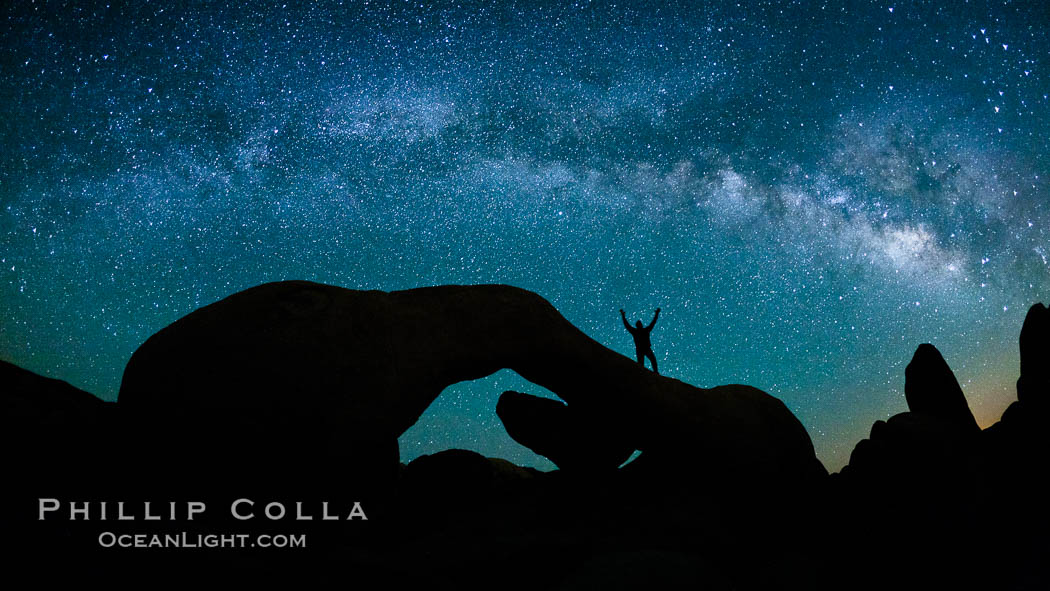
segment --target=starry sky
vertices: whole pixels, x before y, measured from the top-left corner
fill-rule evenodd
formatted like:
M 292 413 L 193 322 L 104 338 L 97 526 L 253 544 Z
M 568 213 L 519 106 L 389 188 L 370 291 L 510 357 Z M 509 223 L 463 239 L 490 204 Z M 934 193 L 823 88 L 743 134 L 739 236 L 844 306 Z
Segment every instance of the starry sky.
M 446 283 L 506 283 L 537 291 L 591 337 L 633 358 L 633 345 L 617 313 L 648 322 L 656 306 L 663 310 L 652 339 L 662 372 L 699 386 L 747 382 L 784 400 L 806 426 L 825 465 L 837 471 L 874 421 L 905 410 L 902 372 L 918 344 L 933 342 L 953 367 L 981 426 L 992 424 L 1015 395 L 1018 333 L 1028 305 L 1050 299 L 1050 149 L 1050 9 L 1039 2 L 834 2 L 540 3 L 324 2 L 249 8 L 238 2 L 18 2 L 0 6 L 0 358 L 115 400 L 124 363 L 149 335 L 197 307 L 261 282 L 298 278 L 362 289 L 391 290 Z M 402 460 L 456 446 L 548 469 L 551 464 L 508 439 L 493 409 L 503 389 L 545 393 L 508 371 L 492 377 L 451 387 L 401 439 Z

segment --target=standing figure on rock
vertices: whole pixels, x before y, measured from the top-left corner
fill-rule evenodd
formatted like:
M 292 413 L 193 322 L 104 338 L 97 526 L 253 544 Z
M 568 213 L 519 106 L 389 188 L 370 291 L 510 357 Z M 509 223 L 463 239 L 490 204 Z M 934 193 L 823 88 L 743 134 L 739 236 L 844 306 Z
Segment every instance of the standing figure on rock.
M 656 308 L 653 319 L 648 326 L 643 326 L 639 319 L 633 328 L 627 320 L 624 310 L 620 309 L 621 316 L 624 326 L 632 336 L 635 344 L 638 363 L 644 367 L 644 360 L 647 356 L 651 363 L 653 372 L 658 373 L 656 357 L 653 352 L 650 338 L 650 334 L 656 323 L 660 312 L 660 308 Z

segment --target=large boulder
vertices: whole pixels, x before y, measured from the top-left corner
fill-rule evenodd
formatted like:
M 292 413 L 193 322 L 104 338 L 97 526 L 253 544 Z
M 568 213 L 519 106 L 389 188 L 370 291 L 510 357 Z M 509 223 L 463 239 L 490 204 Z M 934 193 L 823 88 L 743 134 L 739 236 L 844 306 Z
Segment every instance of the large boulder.
M 905 369 L 905 398 L 911 412 L 941 419 L 952 423 L 966 430 L 977 432 L 979 428 L 969 407 L 965 396 L 951 369 L 938 350 L 932 344 L 922 344 L 917 349 L 911 361 Z
M 992 501 L 1019 513 L 1015 518 L 1021 521 L 1031 521 L 1030 508 L 1040 507 L 1044 521 L 1050 521 L 1050 506 L 1045 501 L 1045 487 L 1042 483 L 1043 472 L 1041 468 L 1050 452 L 1050 438 L 1046 436 L 1050 419 L 1050 309 L 1039 303 L 1032 306 L 1026 316 L 1019 338 L 1020 360 L 1020 376 L 1017 382 L 1017 399 L 1005 410 L 1000 420 L 982 432 L 986 454 L 982 459 L 989 476 L 986 486 Z
M 760 479 L 809 477 L 819 473 L 811 440 L 800 422 L 780 401 L 753 387 L 734 385 L 705 390 L 644 370 L 635 362 L 595 342 L 561 316 L 551 304 L 532 292 L 504 285 L 430 287 L 396 292 L 358 291 L 303 281 L 289 281 L 260 285 L 201 308 L 154 334 L 134 353 L 125 370 L 118 401 L 143 426 L 167 437 L 190 433 L 214 455 L 225 452 L 242 462 L 283 456 L 292 463 L 296 457 L 320 458 L 348 474 L 369 460 L 396 467 L 396 438 L 413 424 L 446 386 L 460 381 L 481 378 L 506 367 L 552 391 L 604 432 L 617 435 L 610 447 L 689 453 L 697 464 L 709 463 Z
M 1018 401 L 1044 405 L 1050 404 L 1050 310 L 1040 302 L 1031 307 L 1026 316 L 1019 339 L 1020 353 L 1020 377 L 1017 382 Z
M 109 411 L 112 405 L 63 381 L 44 377 L 0 359 L 0 399 L 4 412 L 0 414 L 0 432 L 9 433 L 16 430 L 25 432 L 28 436 L 52 438 L 61 435 L 57 429 L 95 422 L 101 415 Z
M 18 578 L 21 573 L 30 576 L 43 587 L 80 583 L 67 573 L 86 573 L 99 566 L 92 549 L 98 548 L 97 533 L 89 539 L 83 531 L 72 528 L 67 515 L 57 514 L 45 521 L 38 520 L 39 498 L 50 498 L 81 502 L 99 498 L 125 498 L 123 489 L 113 484 L 114 474 L 113 455 L 122 443 L 115 419 L 115 406 L 65 382 L 42 376 L 0 360 L 0 446 L 2 450 L 4 487 L 0 487 L 0 529 L 3 533 L 0 550 L 5 558 L 5 576 Z
M 843 473 L 877 486 L 893 489 L 906 482 L 914 485 L 920 481 L 941 486 L 951 481 L 948 475 L 959 476 L 962 463 L 972 450 L 980 431 L 957 379 L 940 353 L 933 345 L 923 344 L 918 347 L 905 371 L 905 396 L 909 411 L 892 416 L 886 421 L 875 421 L 868 438 L 857 444 Z
M 476 507 L 485 503 L 499 501 L 501 497 L 518 493 L 543 478 L 546 474 L 532 468 L 521 467 L 501 458 L 487 458 L 476 452 L 460 449 L 450 449 L 416 458 L 403 469 L 401 476 L 401 494 L 412 501 L 409 506 L 421 506 L 431 511 L 434 504 Z
M 114 438 L 113 430 L 115 405 L 100 399 L 63 381 L 44 377 L 4 361 L 0 361 L 0 440 L 8 468 L 17 467 L 34 473 L 33 483 L 48 482 L 71 482 L 76 479 L 69 475 L 70 470 L 81 470 L 102 460 Z
M 500 396 L 496 410 L 508 433 L 514 440 L 540 455 L 547 457 L 562 470 L 583 471 L 589 472 L 615 469 L 629 459 L 635 448 L 629 443 L 618 443 L 618 434 L 608 432 L 601 423 L 594 423 L 588 414 L 577 411 L 575 406 L 569 406 L 556 400 L 511 391 L 507 391 Z

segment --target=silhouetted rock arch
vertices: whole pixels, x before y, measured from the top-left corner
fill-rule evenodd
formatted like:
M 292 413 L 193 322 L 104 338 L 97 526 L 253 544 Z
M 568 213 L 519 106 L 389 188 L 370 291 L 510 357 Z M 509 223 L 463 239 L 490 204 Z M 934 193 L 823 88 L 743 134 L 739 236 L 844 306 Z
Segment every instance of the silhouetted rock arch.
M 303 281 L 288 281 L 259 285 L 192 312 L 149 338 L 134 354 L 126 367 L 118 402 L 143 427 L 188 430 L 208 441 L 213 454 L 228 451 L 236 456 L 303 456 L 387 462 L 396 454 L 396 440 L 446 387 L 460 381 L 482 378 L 506 367 L 555 393 L 612 439 L 609 446 L 643 450 L 647 454 L 689 454 L 698 465 L 717 466 L 716 473 L 763 478 L 806 478 L 824 473 L 803 425 L 779 400 L 753 387 L 736 385 L 702 389 L 644 370 L 633 361 L 597 343 L 566 320 L 548 301 L 530 291 L 503 285 L 429 287 L 396 292 L 358 291 Z

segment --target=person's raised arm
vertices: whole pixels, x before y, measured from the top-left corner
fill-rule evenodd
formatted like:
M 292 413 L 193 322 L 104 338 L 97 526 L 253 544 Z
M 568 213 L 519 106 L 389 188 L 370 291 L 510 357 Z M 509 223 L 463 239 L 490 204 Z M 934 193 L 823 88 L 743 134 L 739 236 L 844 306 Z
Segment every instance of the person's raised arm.
M 657 308 L 655 311 L 654 317 L 649 325 L 648 324 L 647 330 L 652 330 L 656 323 L 660 313 L 660 308 Z
M 625 312 L 623 309 L 619 309 L 620 312 L 623 324 L 628 331 L 633 333 L 634 331 L 633 327 L 629 324 L 626 318 Z

